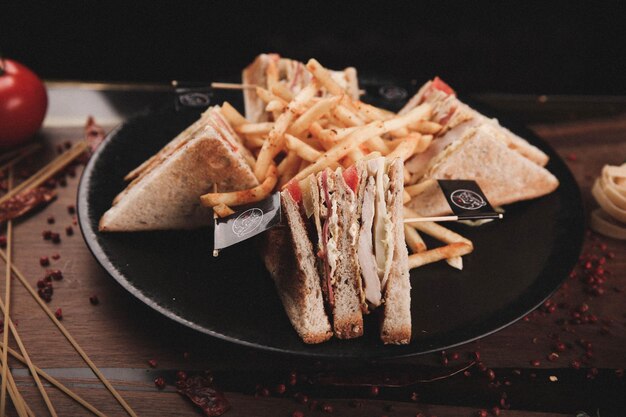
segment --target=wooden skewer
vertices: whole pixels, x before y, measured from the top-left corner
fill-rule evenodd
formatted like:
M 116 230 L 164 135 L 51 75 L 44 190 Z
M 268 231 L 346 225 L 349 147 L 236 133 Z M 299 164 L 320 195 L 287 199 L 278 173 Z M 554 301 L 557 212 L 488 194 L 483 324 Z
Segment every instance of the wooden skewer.
M 99 417 L 107 417 L 107 416 L 77 394 L 72 391 L 55 378 L 44 371 L 40 367 L 34 366 L 35 371 L 43 378 L 74 400 L 89 411 L 95 415 Z M 8 346 L 8 350 L 11 355 L 12 356 L 24 364 L 26 364 L 26 359 L 16 351 Z
M 217 82 L 212 82 L 211 87 L 215 89 L 226 89 L 237 90 L 256 89 L 258 85 L 246 84 L 231 83 Z
M 15 383 L 12 373 L 8 372 L 7 376 L 8 380 L 8 389 L 9 395 L 17 412 L 19 417 L 34 417 L 34 414 L 24 401 Z M 0 362 L 0 369 L 4 369 L 4 364 Z
M 59 321 L 33 288 L 25 277 L 15 265 L 12 265 L 12 270 L 15 277 L 17 277 L 24 287 L 61 332 L 72 346 L 103 384 L 111 393 L 118 402 L 131 417 L 138 417 L 132 409 L 97 367 L 63 325 Z M 6 254 L 0 249 L 0 257 L 6 261 Z
M 7 250 L 5 259 L 6 267 L 5 298 L 4 302 L 0 301 L 0 308 L 4 315 L 4 328 L 2 352 L 2 362 L 8 365 L 8 331 L 10 329 L 18 346 L 24 357 L 27 365 L 47 407 L 52 417 L 57 417 L 57 414 L 47 394 L 22 341 L 10 317 L 11 283 L 12 255 L 12 220 L 7 220 Z M 0 398 L 0 411 L 1 415 L 5 415 L 6 405 L 6 382 L 8 366 L 4 366 L 2 370 L 2 390 Z M 13 178 L 13 169 L 9 168 L 8 187 L 10 191 Z
M 8 344 L 9 319 L 11 287 L 11 273 L 12 251 L 12 221 L 10 218 L 7 222 L 7 230 L 6 234 L 7 240 L 7 252 L 5 276 L 5 301 L 6 309 L 4 309 L 3 337 L 2 360 L 4 364 L 8 364 L 8 353 L 6 347 Z M 0 416 L 4 416 L 6 411 L 6 400 L 7 378 L 8 366 L 4 366 L 2 370 L 2 379 L 0 387 Z M 8 171 L 7 188 L 8 192 L 11 191 L 13 183 L 13 169 L 11 166 Z
M 406 218 L 402 221 L 405 223 L 435 221 L 458 221 L 460 217 L 456 216 L 436 216 L 434 217 L 424 217 Z M 500 214 L 499 213 L 497 218 L 502 219 L 504 215 Z
M 39 186 L 62 169 L 87 149 L 88 144 L 85 140 L 78 142 L 69 150 L 56 158 L 26 180 L 24 181 L 12 190 L 0 198 L 0 205 L 2 204 L 23 191 L 27 191 Z
M 218 217 L 216 212 L 214 210 L 213 214 L 214 220 L 214 225 L 218 225 L 216 221 Z M 218 257 L 219 255 L 219 251 L 218 249 L 214 249 L 213 251 L 213 255 L 214 257 Z M 217 193 L 218 187 L 217 188 L 217 183 L 214 183 L 213 186 L 213 192 L 216 193 Z

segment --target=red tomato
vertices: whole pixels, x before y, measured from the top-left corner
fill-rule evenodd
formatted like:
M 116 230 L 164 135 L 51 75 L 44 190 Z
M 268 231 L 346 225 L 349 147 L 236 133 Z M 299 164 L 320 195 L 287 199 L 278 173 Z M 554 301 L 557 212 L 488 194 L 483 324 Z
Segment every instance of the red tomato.
M 286 184 L 286 188 L 295 202 L 299 204 L 302 199 L 302 191 L 297 180 L 291 180 Z
M 46 90 L 41 80 L 29 69 L 15 61 L 0 58 L 0 147 L 8 147 L 18 145 L 30 139 L 41 126 L 46 113 L 48 100 Z
M 358 173 L 355 167 L 356 166 L 352 166 L 347 169 L 343 171 L 343 177 L 347 185 L 356 193 L 357 185 L 358 187 L 359 178 Z
M 437 76 L 433 79 L 432 84 L 433 88 L 434 88 L 443 92 L 449 95 L 451 95 L 455 94 L 455 91 L 446 83 Z

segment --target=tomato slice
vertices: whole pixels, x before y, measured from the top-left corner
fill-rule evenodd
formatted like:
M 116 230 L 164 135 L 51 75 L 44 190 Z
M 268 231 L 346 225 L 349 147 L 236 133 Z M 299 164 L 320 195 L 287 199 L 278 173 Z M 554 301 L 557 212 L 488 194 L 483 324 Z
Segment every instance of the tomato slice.
M 352 166 L 347 169 L 343 171 L 343 177 L 347 185 L 356 193 L 356 191 L 358 184 L 359 180 L 359 176 L 355 166 Z
M 455 91 L 446 83 L 437 76 L 432 80 L 432 87 L 445 93 L 449 95 L 455 95 Z
M 289 193 L 295 202 L 298 204 L 302 201 L 302 191 L 300 187 L 299 182 L 293 179 L 286 184 L 286 188 Z

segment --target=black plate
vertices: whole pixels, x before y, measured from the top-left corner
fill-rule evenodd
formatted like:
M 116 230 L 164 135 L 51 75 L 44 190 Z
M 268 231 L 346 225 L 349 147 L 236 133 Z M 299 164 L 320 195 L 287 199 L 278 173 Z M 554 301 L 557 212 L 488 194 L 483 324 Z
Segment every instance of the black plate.
M 289 323 L 272 283 L 257 253 L 254 240 L 223 251 L 217 259 L 212 257 L 212 230 L 207 228 L 190 232 L 165 232 L 101 234 L 97 230 L 98 220 L 109 207 L 114 196 L 125 187 L 123 176 L 159 149 L 180 131 L 198 117 L 198 111 L 166 108 L 135 117 L 111 132 L 84 170 L 78 192 L 78 213 L 83 236 L 94 256 L 113 278 L 143 302 L 170 318 L 201 332 L 240 344 L 286 353 L 339 358 L 388 358 L 422 354 L 464 343 L 496 331 L 516 321 L 541 304 L 561 283 L 577 260 L 583 237 L 583 213 L 580 192 L 568 168 L 552 149 L 528 130 L 507 122 L 502 123 L 546 152 L 551 157 L 547 168 L 561 181 L 557 191 L 543 198 L 507 206 L 504 220 L 475 228 L 453 223 L 450 227 L 471 239 L 475 246 L 474 252 L 464 258 L 464 271 L 457 271 L 440 262 L 411 271 L 412 292 L 413 340 L 408 346 L 384 346 L 379 340 L 376 316 L 367 317 L 364 337 L 348 341 L 335 340 L 313 346 L 303 344 Z M 398 91 L 373 88 L 368 86 L 369 100 L 392 108 L 400 105 Z M 382 92 L 390 101 L 385 103 L 381 96 Z M 494 112 L 482 110 L 486 114 L 494 116 Z

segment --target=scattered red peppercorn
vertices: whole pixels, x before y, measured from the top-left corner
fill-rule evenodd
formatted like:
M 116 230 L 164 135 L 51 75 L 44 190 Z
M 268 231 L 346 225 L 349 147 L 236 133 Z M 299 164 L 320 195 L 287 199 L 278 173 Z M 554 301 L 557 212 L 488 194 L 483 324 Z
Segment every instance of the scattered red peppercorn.
M 51 240 L 52 235 L 52 231 L 48 230 L 44 230 L 42 233 L 42 236 L 44 240 Z
M 416 402 L 419 400 L 419 394 L 416 392 L 412 392 L 410 397 L 411 401 Z
M 268 397 L 270 396 L 270 392 L 269 389 L 264 387 L 259 390 L 259 394 L 263 397 Z
M 49 258 L 46 256 L 41 256 L 39 262 L 41 266 L 48 266 L 50 263 Z
M 541 364 L 541 362 L 539 360 L 535 359 L 530 362 L 531 366 L 536 367 L 540 366 Z
M 581 363 L 577 360 L 572 360 L 570 363 L 570 367 L 577 370 L 578 369 L 580 369 L 581 365 Z
M 566 350 L 566 346 L 565 343 L 559 341 L 555 344 L 554 349 L 559 352 L 563 352 Z
M 74 228 L 71 226 L 67 226 L 65 229 L 65 234 L 69 236 L 72 236 L 74 233 Z
M 92 305 L 97 305 L 99 304 L 99 300 L 97 296 L 98 295 L 93 295 L 89 297 L 89 300 Z
M 177 381 L 183 381 L 187 380 L 187 373 L 184 371 L 180 370 L 176 372 Z
M 1 248 L 5 248 L 7 244 L 7 239 L 5 235 L 0 235 L 0 246 Z
M 326 404 L 322 404 L 321 409 L 323 412 L 328 413 L 333 413 L 334 409 L 332 405 L 330 404 L 324 403 Z
M 47 219 L 47 223 L 50 224 L 54 224 L 55 222 L 55 218 L 53 216 L 49 216 Z
M 156 368 L 158 366 L 158 362 L 154 359 L 150 359 L 149 361 L 148 359 L 148 365 L 153 368 Z
M 155 386 L 159 389 L 163 389 L 164 388 L 166 384 L 164 378 L 162 377 L 156 377 L 154 381 Z
M 55 316 L 58 320 L 62 320 L 63 318 L 62 310 L 61 308 L 57 308 L 55 312 Z
M 379 395 L 380 390 L 378 386 L 371 386 L 369 390 L 369 393 L 370 397 L 375 397 Z
M 303 404 L 307 404 L 309 400 L 308 396 L 302 393 L 296 393 L 294 396 L 294 398 L 298 403 Z
M 552 362 L 555 362 L 559 357 L 558 353 L 552 352 L 547 357 L 548 360 Z
M 491 410 L 492 415 L 496 416 L 496 417 L 500 415 L 500 411 L 501 411 L 499 407 L 497 406 L 493 406 Z
M 285 393 L 286 392 L 286 388 L 285 384 L 277 384 L 274 388 L 274 392 L 277 394 L 281 395 Z
M 295 371 L 291 371 L 288 377 L 288 384 L 291 386 L 295 386 L 297 383 L 297 374 Z
M 495 372 L 491 369 L 490 368 L 487 372 L 487 376 L 489 380 L 490 381 L 494 381 L 496 377 Z
M 487 411 L 483 409 L 482 409 L 478 411 L 477 414 L 478 417 L 487 417 L 488 415 Z
M 61 242 L 61 239 L 59 233 L 52 232 L 51 235 L 50 239 L 53 243 L 57 244 Z
M 75 206 L 73 205 L 68 205 L 67 208 L 69 214 L 71 215 L 75 214 Z
M 292 413 L 292 417 L 304 417 L 304 413 L 301 411 L 297 410 Z

